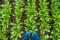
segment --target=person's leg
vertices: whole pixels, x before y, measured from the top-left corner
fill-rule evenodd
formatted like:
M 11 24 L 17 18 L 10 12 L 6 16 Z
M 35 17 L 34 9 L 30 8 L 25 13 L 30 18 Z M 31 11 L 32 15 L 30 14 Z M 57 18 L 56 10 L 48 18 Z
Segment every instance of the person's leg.
M 32 36 L 33 40 L 41 40 L 41 38 L 35 33 L 36 34 L 32 34 Z
M 27 30 L 24 37 L 22 40 L 29 40 L 30 34 L 29 30 L 28 32 Z

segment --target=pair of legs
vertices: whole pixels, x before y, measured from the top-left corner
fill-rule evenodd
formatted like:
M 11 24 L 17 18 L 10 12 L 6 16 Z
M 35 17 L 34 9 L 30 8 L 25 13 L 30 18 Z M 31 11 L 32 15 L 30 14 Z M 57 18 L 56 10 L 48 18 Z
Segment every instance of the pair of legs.
M 30 32 L 28 31 L 26 31 L 24 38 L 21 40 L 29 40 L 30 36 Z M 32 36 L 33 40 L 41 40 L 39 36 L 38 37 L 37 33 L 36 33 L 32 34 Z

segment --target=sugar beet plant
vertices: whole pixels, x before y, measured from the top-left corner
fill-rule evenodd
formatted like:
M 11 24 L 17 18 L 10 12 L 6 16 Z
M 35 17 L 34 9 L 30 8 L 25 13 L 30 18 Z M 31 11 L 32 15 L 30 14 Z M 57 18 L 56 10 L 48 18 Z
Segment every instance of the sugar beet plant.
M 27 19 L 24 21 L 26 26 L 27 26 L 26 29 L 28 29 L 32 34 L 35 29 L 36 29 L 35 23 L 34 19 L 35 21 L 36 15 L 37 13 L 35 9 L 36 9 L 36 8 L 35 4 L 36 0 L 32 1 L 34 0 L 28 0 L 28 4 L 25 9 L 26 9 L 26 11 Z
M 48 23 L 50 19 L 48 14 L 47 5 L 47 3 L 48 5 L 47 0 L 39 0 L 39 4 L 40 6 L 39 11 L 38 15 L 39 14 L 41 22 L 39 23 L 40 27 L 41 32 L 40 30 L 41 34 L 42 40 L 46 40 L 50 37 L 49 36 L 44 34 L 47 32 L 51 32 L 49 30 L 50 27 Z
M 4 4 L 2 4 L 2 9 L 0 9 L 0 15 L 1 13 L 0 20 L 1 21 L 0 28 L 1 28 L 0 31 L 0 40 L 8 40 L 7 35 L 6 37 L 7 31 L 6 29 L 8 28 L 10 16 L 11 8 L 11 6 L 8 0 L 5 0 Z
M 60 5 L 60 1 L 56 0 L 52 0 L 51 3 L 52 3 L 51 7 L 52 11 L 52 18 L 54 21 L 53 27 L 53 31 L 50 33 L 52 33 L 51 38 L 54 40 L 60 40 L 60 30 L 59 32 L 60 28 L 60 7 L 59 9 Z
M 15 23 L 13 23 L 13 26 L 11 30 L 11 35 L 12 33 L 11 39 L 14 40 L 18 40 L 18 38 L 21 38 L 21 28 L 22 28 L 20 20 L 21 20 L 23 10 L 22 6 L 23 8 L 23 0 L 17 0 L 14 2 L 15 8 L 14 13 L 15 19 Z

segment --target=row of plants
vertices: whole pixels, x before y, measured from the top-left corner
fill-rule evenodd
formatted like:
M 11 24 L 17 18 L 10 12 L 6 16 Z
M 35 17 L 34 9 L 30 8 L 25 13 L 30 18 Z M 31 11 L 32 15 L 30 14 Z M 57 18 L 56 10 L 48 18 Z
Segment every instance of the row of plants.
M 21 32 L 22 26 L 21 25 L 22 23 L 20 21 L 22 16 L 23 8 L 22 9 L 23 5 L 23 0 L 16 0 L 14 3 L 15 6 L 13 7 L 15 7 L 14 14 L 12 13 L 13 16 L 15 16 L 15 23 L 11 22 L 12 26 L 13 25 L 11 29 L 11 40 L 19 40 L 17 39 L 22 37 L 21 33 L 22 31 Z
M 59 28 L 60 24 L 60 7 L 59 9 L 60 5 L 60 1 L 56 0 L 52 0 L 51 3 L 52 5 L 51 6 L 52 12 L 51 10 L 52 14 L 52 18 L 54 22 L 53 27 L 53 29 L 51 33 L 52 34 L 51 37 L 53 40 L 60 40 L 60 26 Z
M 40 8 L 39 9 L 39 13 L 38 13 L 40 17 L 41 22 L 39 22 L 41 32 L 40 30 L 40 32 L 42 40 L 48 40 L 49 36 L 44 34 L 47 32 L 50 32 L 49 28 L 50 29 L 49 23 L 48 23 L 50 20 L 50 18 L 48 14 L 50 13 L 48 13 L 48 9 L 47 6 L 48 8 L 47 4 L 48 6 L 47 0 L 39 0 L 39 4 Z
M 26 13 L 27 17 L 25 21 L 24 19 L 24 22 L 26 26 L 26 28 L 24 29 L 28 30 L 32 33 L 34 33 L 34 30 L 36 30 L 35 19 L 36 19 L 37 11 L 34 9 L 36 9 L 36 5 L 35 4 L 36 0 L 32 1 L 34 0 L 26 0 L 28 1 L 27 4 L 28 4 L 25 9 L 26 11 Z
M 1 14 L 0 19 L 0 23 L 1 21 L 0 28 L 1 28 L 0 31 L 0 40 L 8 40 L 8 37 L 6 35 L 8 30 L 7 30 L 9 23 L 10 16 L 11 10 L 11 6 L 8 0 L 4 0 L 4 4 L 1 5 L 2 10 L 1 8 L 0 11 Z

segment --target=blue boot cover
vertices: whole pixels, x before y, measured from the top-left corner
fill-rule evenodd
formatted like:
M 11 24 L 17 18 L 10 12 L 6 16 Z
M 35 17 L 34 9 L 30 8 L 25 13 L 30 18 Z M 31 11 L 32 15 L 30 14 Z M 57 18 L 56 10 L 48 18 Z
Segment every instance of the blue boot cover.
M 29 40 L 30 34 L 30 32 L 26 31 L 24 38 L 21 40 Z
M 33 40 L 41 40 L 41 38 L 36 34 L 32 34 L 32 36 Z

